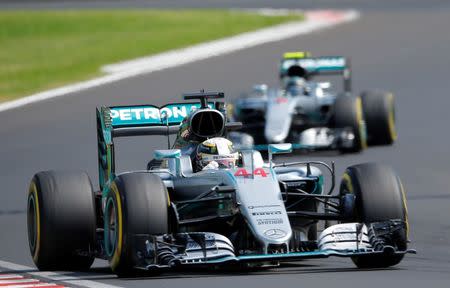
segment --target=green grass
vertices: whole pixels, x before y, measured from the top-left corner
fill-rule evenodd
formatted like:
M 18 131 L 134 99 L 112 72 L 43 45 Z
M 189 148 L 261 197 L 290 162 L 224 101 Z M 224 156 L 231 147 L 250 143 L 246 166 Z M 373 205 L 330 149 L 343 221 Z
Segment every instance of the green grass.
M 220 10 L 114 10 L 98 11 L 75 10 L 71 11 L 0 11 L 0 101 L 8 100 L 72 82 L 91 78 L 100 74 L 100 66 L 141 56 L 154 54 L 199 43 L 294 20 L 298 20 L 303 17 L 296 15 L 270 17 L 247 12 Z

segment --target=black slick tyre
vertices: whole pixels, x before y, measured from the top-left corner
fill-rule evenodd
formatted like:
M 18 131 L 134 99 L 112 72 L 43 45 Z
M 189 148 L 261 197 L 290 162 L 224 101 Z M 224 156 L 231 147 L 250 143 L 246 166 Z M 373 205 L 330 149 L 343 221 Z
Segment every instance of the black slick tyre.
M 361 93 L 362 104 L 365 118 L 368 136 L 368 145 L 390 145 L 394 143 L 397 138 L 397 133 L 395 125 L 395 112 L 394 97 L 392 93 L 380 91 L 366 91 Z
M 338 96 L 335 103 L 334 108 L 334 124 L 336 128 L 350 128 L 354 134 L 354 139 L 352 147 L 342 147 L 340 152 L 347 153 L 353 153 L 361 151 L 367 147 L 365 125 L 362 111 L 362 107 L 361 98 L 357 97 L 343 96 Z
M 71 171 L 44 171 L 33 175 L 28 194 L 27 216 L 28 238 L 30 251 L 34 262 L 39 270 L 88 270 L 95 258 L 91 254 L 95 247 L 96 217 L 93 191 L 90 179 L 86 173 Z
M 165 234 L 169 232 L 169 221 L 168 212 L 169 202 L 167 190 L 161 179 L 157 176 L 150 173 L 128 173 L 117 176 L 111 186 L 106 198 L 104 217 L 105 229 L 105 251 L 109 260 L 110 266 L 114 273 L 121 277 L 131 276 L 137 272 L 133 269 L 137 263 L 135 247 L 136 239 L 136 235 L 154 235 Z
M 355 205 L 354 218 L 352 221 L 366 224 L 397 219 L 406 222 L 406 228 L 401 232 L 401 236 L 395 240 L 395 245 L 398 250 L 403 251 L 407 249 L 408 219 L 406 201 L 403 186 L 399 178 L 390 167 L 373 163 L 365 163 L 348 167 L 344 174 L 340 187 L 340 191 L 341 195 L 347 193 L 354 193 L 355 197 Z M 388 254 L 383 254 L 379 255 L 372 255 L 351 257 L 356 266 L 360 268 L 382 268 L 392 266 L 398 264 L 402 259 L 404 255 Z

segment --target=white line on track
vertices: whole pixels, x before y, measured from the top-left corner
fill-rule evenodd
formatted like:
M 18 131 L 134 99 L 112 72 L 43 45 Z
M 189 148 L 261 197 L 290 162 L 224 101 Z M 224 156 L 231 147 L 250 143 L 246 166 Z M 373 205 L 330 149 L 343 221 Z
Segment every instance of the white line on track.
M 36 271 L 37 272 L 27 272 L 36 270 L 36 268 L 31 267 L 0 260 L 0 268 L 6 268 L 8 274 L 0 274 L 0 276 L 6 275 L 4 277 L 13 276 L 17 277 L 16 281 L 17 285 L 23 285 L 19 287 L 25 287 L 26 283 L 35 283 L 35 285 L 40 284 L 39 280 L 26 278 L 20 275 L 13 274 L 15 272 L 19 272 L 23 273 L 40 278 L 46 279 L 67 285 L 73 285 L 85 287 L 90 288 L 120 288 L 120 287 L 90 280 L 81 279 L 76 276 L 69 275 L 53 272 Z M 2 281 L 10 281 L 8 280 L 0 278 L 0 287 L 2 287 Z M 45 287 L 54 285 L 47 284 Z M 61 287 L 60 285 L 56 285 L 57 287 Z M 33 285 L 28 287 L 34 287 Z M 4 286 L 9 288 L 10 286 Z
M 0 112 L 17 108 L 37 102 L 67 95 L 76 92 L 122 80 L 140 75 L 178 66 L 212 57 L 229 53 L 263 44 L 278 41 L 334 26 L 343 23 L 353 21 L 359 18 L 359 12 L 352 10 L 341 11 L 333 10 L 318 10 L 316 11 L 305 11 L 306 20 L 302 22 L 293 22 L 242 34 L 219 40 L 209 42 L 193 46 L 183 49 L 175 50 L 152 56 L 105 66 L 103 70 L 112 74 L 89 80 L 38 93 L 30 96 L 0 104 Z M 275 13 L 273 9 L 271 13 Z

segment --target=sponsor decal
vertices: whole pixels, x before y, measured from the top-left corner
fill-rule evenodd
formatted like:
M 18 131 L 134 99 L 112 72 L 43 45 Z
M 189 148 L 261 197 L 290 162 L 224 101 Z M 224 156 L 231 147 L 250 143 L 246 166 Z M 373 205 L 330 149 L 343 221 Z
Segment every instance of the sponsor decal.
M 287 69 L 294 65 L 298 65 L 305 69 L 310 71 L 317 70 L 325 70 L 323 71 L 332 70 L 341 70 L 345 69 L 346 65 L 346 59 L 343 57 L 323 57 L 319 58 L 310 58 L 298 59 L 296 60 L 292 59 L 284 61 L 282 65 L 283 69 Z
M 248 206 L 248 209 L 265 208 L 278 207 L 282 206 L 280 205 L 276 204 L 278 205 L 262 205 L 252 206 Z
M 287 235 L 288 234 L 284 231 L 280 229 L 269 229 L 264 232 L 264 235 L 267 237 L 275 239 L 281 238 Z
M 240 168 L 235 171 L 234 176 L 239 177 L 251 177 L 252 175 L 256 176 L 267 177 L 267 172 L 262 168 L 258 168 L 253 171 L 253 173 L 252 173 L 248 171 L 244 168 Z
M 269 219 L 256 219 L 257 223 L 257 225 L 270 225 L 283 224 L 283 219 L 281 218 L 273 218 Z
M 226 159 L 233 160 L 236 158 L 234 155 L 213 155 L 213 160 L 222 160 Z
M 276 215 L 280 215 L 283 213 L 280 211 L 264 211 L 262 212 L 252 212 L 252 215 L 255 216 L 267 216 Z
M 155 124 L 163 125 L 167 123 L 172 124 L 180 124 L 184 118 L 194 111 L 200 108 L 200 104 L 196 103 L 187 103 L 185 104 L 169 104 L 161 108 L 154 106 L 143 106 L 121 107 L 112 107 L 110 112 L 113 126 L 124 125 L 132 125 Z
M 297 188 L 297 187 L 301 188 L 305 187 L 306 184 L 307 186 L 307 182 L 305 181 L 286 181 L 285 183 L 284 181 L 284 185 L 287 187 L 292 188 Z

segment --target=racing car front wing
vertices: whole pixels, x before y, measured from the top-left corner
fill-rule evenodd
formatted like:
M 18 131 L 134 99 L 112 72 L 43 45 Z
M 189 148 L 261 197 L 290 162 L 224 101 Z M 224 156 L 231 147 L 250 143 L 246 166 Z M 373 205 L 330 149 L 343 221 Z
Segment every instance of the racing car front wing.
M 398 251 L 394 244 L 397 231 L 405 228 L 405 223 L 399 220 L 388 221 L 372 223 L 368 225 L 357 223 L 350 223 L 334 225 L 324 230 L 319 237 L 319 241 L 308 250 L 300 251 L 294 247 L 287 250 L 282 250 L 269 254 L 263 254 L 247 251 L 237 255 L 231 241 L 226 237 L 217 233 L 201 232 L 169 234 L 157 236 L 135 235 L 135 243 L 136 269 L 149 270 L 167 269 L 189 265 L 210 265 L 223 266 L 241 263 L 285 262 L 316 258 L 326 258 L 331 256 L 344 257 L 350 257 L 381 254 L 398 255 L 417 252 L 412 249 Z
M 288 139 L 283 140 L 290 140 L 287 142 L 292 142 L 293 149 L 307 151 L 323 151 L 344 149 L 348 149 L 354 146 L 355 136 L 354 132 L 350 129 L 346 128 L 335 128 L 318 127 L 307 129 L 295 135 Z M 254 139 L 250 134 L 238 132 L 230 133 L 229 137 L 238 149 L 251 149 L 259 151 L 266 151 L 268 148 L 268 144 L 254 144 Z

